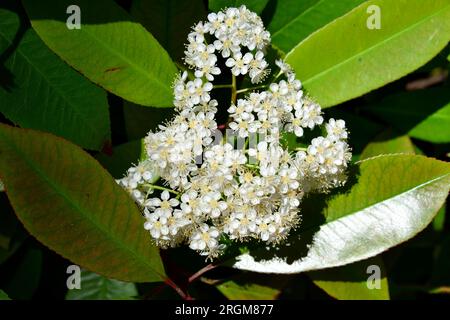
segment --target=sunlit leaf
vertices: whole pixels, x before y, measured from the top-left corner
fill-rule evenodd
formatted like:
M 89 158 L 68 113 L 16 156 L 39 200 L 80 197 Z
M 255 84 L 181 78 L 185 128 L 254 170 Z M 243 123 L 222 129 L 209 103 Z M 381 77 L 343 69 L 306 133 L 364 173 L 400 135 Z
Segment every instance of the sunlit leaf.
M 43 43 L 32 29 L 27 29 L 20 17 L 14 10 L 18 10 L 11 6 L 11 0 L 0 5 L 0 52 L 5 54 L 4 70 L 0 70 L 0 111 L 13 122 L 23 127 L 44 130 L 66 138 L 85 148 L 99 150 L 110 138 L 108 105 L 105 92 L 90 82 L 63 62 Z
M 272 43 L 284 52 L 288 52 L 315 31 L 348 12 L 362 3 L 367 0 L 304 0 L 300 1 L 296 0 L 283 0 L 279 1 L 275 1 L 275 7 L 271 11 L 271 18 L 270 23 L 267 28 L 271 33 Z
M 219 11 L 225 8 L 232 7 L 240 7 L 241 5 L 245 5 L 248 9 L 259 14 L 261 13 L 268 2 L 270 0 L 209 0 L 208 3 L 209 9 L 212 11 Z
M 240 255 L 234 263 L 234 268 L 267 273 L 294 273 L 340 266 L 372 257 L 415 236 L 430 223 L 447 197 L 450 186 L 450 164 L 423 156 L 399 154 L 375 157 L 362 161 L 351 170 L 347 187 L 334 195 L 323 197 L 311 197 L 303 200 L 303 224 L 286 240 L 286 244 L 277 249 L 255 248 L 244 254 Z
M 284 287 L 288 285 L 290 277 L 286 276 L 262 276 L 257 274 L 245 273 L 224 282 L 223 282 L 216 286 L 219 291 L 226 297 L 231 300 L 272 300 L 276 299 Z
M 427 1 L 417 0 L 372 0 L 366 2 L 342 17 L 332 22 L 306 39 L 287 54 L 286 61 L 293 67 L 308 93 L 316 99 L 324 107 L 329 107 L 362 95 L 400 78 L 428 62 L 446 46 L 450 39 L 450 2 L 446 0 Z M 371 6 L 379 6 L 381 23 L 380 29 L 369 28 L 368 23 L 377 18 Z
M 132 18 L 112 0 L 45 0 L 41 1 L 23 0 L 24 5 L 31 20 L 32 25 L 38 34 L 50 48 L 69 64 L 92 81 L 103 87 L 107 90 L 125 99 L 142 105 L 164 107 L 172 106 L 172 90 L 171 85 L 177 69 L 167 53 L 149 32 Z M 66 25 L 66 21 L 70 15 L 65 12 L 70 5 L 78 5 L 81 10 L 81 29 L 70 30 Z
M 389 300 L 389 290 L 385 267 L 382 259 L 379 256 L 362 261 L 356 262 L 346 266 L 310 272 L 308 274 L 315 284 L 334 298 L 341 300 Z M 370 278 L 371 276 L 375 279 Z
M 401 135 L 397 134 L 391 130 L 386 130 L 380 134 L 370 143 L 366 146 L 361 155 L 361 159 L 365 159 L 376 156 L 386 154 L 404 153 L 415 154 L 415 147 L 409 137 L 405 135 Z

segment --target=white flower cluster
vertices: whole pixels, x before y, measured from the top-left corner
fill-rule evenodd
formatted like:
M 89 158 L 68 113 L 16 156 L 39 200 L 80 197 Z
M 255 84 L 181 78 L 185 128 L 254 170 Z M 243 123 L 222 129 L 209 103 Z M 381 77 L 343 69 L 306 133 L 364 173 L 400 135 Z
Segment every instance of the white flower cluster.
M 219 51 L 223 58 L 227 58 L 225 65 L 231 68 L 231 72 L 236 76 L 249 74 L 252 82 L 256 83 L 262 80 L 268 74 L 267 67 L 268 65 L 264 58 L 263 50 L 270 41 L 270 36 L 269 32 L 265 30 L 261 19 L 255 13 L 248 10 L 244 7 L 238 8 L 229 8 L 222 12 L 208 14 L 208 22 L 201 22 L 194 26 L 193 31 L 188 36 L 188 42 L 185 60 L 187 64 L 195 68 L 195 77 L 200 78 L 204 77 L 209 81 L 213 81 L 215 75 L 219 75 L 221 71 L 216 64 L 218 59 L 215 53 Z M 205 37 L 208 34 L 214 36 L 215 40 L 210 44 L 206 44 Z M 243 53 L 240 49 L 247 49 L 249 52 Z
M 197 23 L 188 37 L 186 63 L 194 68 L 195 80 L 188 80 L 186 71 L 175 80 L 174 89 L 176 115 L 172 121 L 155 132 L 150 132 L 145 140 L 148 159 L 129 169 L 127 176 L 118 182 L 130 192 L 143 209 L 146 220 L 144 227 L 148 230 L 157 245 L 166 248 L 188 243 L 190 248 L 210 257 L 218 256 L 224 248 L 223 239 L 243 241 L 254 239 L 274 244 L 284 240 L 290 231 L 298 225 L 301 219 L 299 208 L 304 193 L 317 191 L 324 192 L 345 182 L 345 171 L 351 156 L 346 140 L 347 134 L 344 121 L 331 119 L 325 126 L 326 134 L 313 139 L 308 147 L 292 150 L 283 147 L 280 137 L 285 131 L 299 138 L 303 137 L 304 131 L 323 124 L 320 106 L 304 96 L 300 82 L 286 62 L 277 61 L 279 81 L 266 86 L 266 90 L 253 91 L 225 108 L 219 107 L 217 101 L 211 98 L 212 80 L 222 72 L 217 66 L 218 60 L 216 53 L 220 53 L 233 77 L 248 74 L 252 83 L 259 82 L 268 75 L 267 63 L 264 59 L 264 51 L 271 35 L 264 29 L 261 19 L 243 6 L 209 14 L 207 22 Z M 227 127 L 233 134 L 217 141 L 218 126 L 215 117 L 219 108 L 229 112 Z M 165 185 L 154 185 L 159 176 Z M 159 197 L 149 198 L 156 191 L 162 191 Z M 244 145 L 236 147 L 240 140 Z

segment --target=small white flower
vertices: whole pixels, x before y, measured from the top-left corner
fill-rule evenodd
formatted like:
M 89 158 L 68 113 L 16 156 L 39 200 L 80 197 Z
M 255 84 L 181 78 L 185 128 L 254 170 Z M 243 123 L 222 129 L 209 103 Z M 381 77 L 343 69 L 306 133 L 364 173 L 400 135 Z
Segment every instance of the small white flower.
M 321 109 L 319 105 L 314 103 L 308 102 L 310 103 L 307 103 L 303 106 L 301 115 L 302 119 L 302 126 L 306 128 L 307 127 L 311 129 L 312 129 L 316 126 L 314 125 L 319 125 L 323 123 L 323 118 L 321 115 Z M 297 117 L 297 112 L 296 115 Z
M 197 78 L 193 81 L 189 81 L 186 86 L 188 91 L 190 95 L 190 105 L 192 106 L 196 105 L 200 103 L 205 103 L 209 102 L 210 98 L 209 92 L 211 91 L 213 87 L 211 83 L 209 82 L 204 83 L 201 79 Z
M 255 133 L 258 129 L 260 127 L 260 123 L 259 122 L 254 120 L 254 116 L 250 114 L 250 116 L 247 120 L 239 119 L 234 122 L 229 123 L 229 127 L 233 130 L 237 132 L 238 132 L 239 137 L 243 138 L 248 137 L 251 133 Z
M 218 37 L 218 40 L 215 40 L 213 44 L 216 50 L 220 51 L 222 55 L 223 58 L 229 58 L 232 53 L 236 54 L 240 52 L 240 47 L 234 43 L 233 42 L 232 40 L 225 35 L 223 35 Z
M 223 12 L 219 12 L 217 13 L 212 13 L 208 14 L 208 17 L 207 17 L 210 24 L 210 26 L 209 30 L 211 34 L 213 34 L 225 28 L 223 24 L 223 23 L 225 16 Z
M 293 72 L 292 68 L 288 64 L 281 60 L 276 60 L 275 63 L 280 69 L 281 72 L 287 75 L 287 74 L 291 74 Z
M 332 118 L 331 118 L 327 124 L 326 123 L 327 137 L 330 139 L 334 141 L 343 140 L 347 139 L 348 134 L 345 125 L 345 121 L 343 120 L 336 120 Z
M 257 226 L 256 223 L 256 219 L 257 215 L 256 210 L 249 208 L 250 207 L 249 203 L 236 207 L 236 212 L 231 215 L 229 225 L 229 231 L 228 231 L 232 238 L 240 238 L 249 236 L 256 231 Z
M 219 237 L 219 233 L 218 229 L 214 227 L 210 227 L 210 226 L 206 224 L 202 224 L 193 234 L 190 239 L 189 247 L 193 250 L 203 251 L 208 250 L 213 250 L 218 247 L 219 243 L 217 239 Z
M 290 167 L 292 168 L 284 168 L 280 170 L 279 175 L 280 179 L 280 183 L 279 188 L 281 193 L 284 194 L 288 192 L 290 190 L 296 190 L 299 186 L 298 176 L 298 172 L 296 168 L 294 167 Z
M 210 215 L 211 218 L 216 218 L 220 216 L 222 212 L 226 210 L 227 209 L 227 205 L 225 201 L 221 201 L 221 196 L 219 192 L 213 192 L 206 194 L 202 199 L 202 208 L 203 212 Z
M 214 76 L 217 75 L 221 74 L 221 72 L 220 68 L 219 68 L 214 65 L 211 66 L 210 64 L 205 64 L 195 71 L 195 77 L 200 78 L 204 76 L 208 81 L 212 81 L 214 80 Z
M 264 56 L 263 52 L 259 51 L 255 54 L 255 55 L 254 59 L 250 61 L 249 66 L 249 75 L 251 79 L 252 83 L 257 83 L 264 79 L 264 78 L 267 74 L 267 73 L 266 69 L 268 65 L 264 58 Z
M 173 209 L 173 207 L 179 206 L 179 202 L 177 199 L 173 199 L 175 198 L 170 199 L 170 195 L 168 191 L 164 190 L 161 194 L 161 198 L 153 198 L 148 200 L 147 206 L 153 209 L 155 209 L 154 212 L 161 216 L 168 216 L 172 213 Z
M 257 232 L 259 235 L 262 241 L 268 241 L 272 238 L 274 237 L 277 228 L 276 227 L 273 216 L 269 215 L 267 215 L 257 220 Z
M 203 214 L 201 208 L 202 204 L 197 192 L 193 190 L 189 190 L 189 191 L 184 193 L 181 197 L 181 202 L 180 207 L 183 212 L 186 216 L 199 217 Z
M 243 75 L 247 74 L 249 67 L 249 65 L 253 58 L 253 55 L 249 52 L 242 56 L 242 53 L 239 52 L 234 54 L 232 58 L 227 59 L 226 64 L 227 67 L 231 68 L 233 75 L 238 76 L 242 74 Z
M 167 220 L 170 215 L 166 216 L 163 216 L 155 212 L 154 213 L 150 213 L 146 208 L 144 212 L 144 213 L 147 220 L 144 225 L 144 228 L 149 231 L 151 235 L 154 239 L 158 239 L 162 237 L 167 236 L 169 233 L 169 228 L 167 225 Z

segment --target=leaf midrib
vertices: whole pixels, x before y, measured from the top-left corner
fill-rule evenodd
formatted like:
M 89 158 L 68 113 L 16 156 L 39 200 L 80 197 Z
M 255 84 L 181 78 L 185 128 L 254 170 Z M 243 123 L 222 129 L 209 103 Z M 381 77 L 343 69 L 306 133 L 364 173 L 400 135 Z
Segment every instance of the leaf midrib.
M 8 143 L 27 165 L 45 182 L 70 205 L 76 211 L 77 211 L 89 221 L 99 230 L 109 239 L 119 247 L 130 253 L 138 261 L 142 264 L 147 266 L 151 270 L 155 272 L 162 280 L 166 278 L 152 266 L 148 264 L 146 259 L 142 259 L 140 255 L 135 252 L 129 247 L 124 245 L 123 242 L 113 237 L 110 232 L 95 221 L 90 216 L 96 216 L 91 213 L 90 214 L 85 214 L 81 207 L 71 200 L 69 196 L 65 193 L 63 188 L 58 188 L 58 184 L 54 182 L 46 176 L 44 172 L 29 159 L 25 153 L 21 151 L 19 147 L 6 135 L 2 131 L 0 126 L 0 133 L 5 141 L 10 142 Z
M 356 59 L 361 56 L 366 54 L 371 51 L 376 49 L 381 46 L 399 37 L 405 33 L 407 33 L 413 29 L 440 14 L 444 11 L 447 10 L 450 5 L 449 4 L 431 15 L 427 16 L 399 32 L 393 34 L 385 39 L 350 57 L 322 71 L 307 79 L 303 80 L 303 83 L 306 85 L 311 82 L 330 72 L 340 68 L 342 66 Z M 294 47 L 288 54 L 286 60 L 292 52 L 293 52 L 305 42 L 301 42 L 298 46 Z M 308 37 L 305 41 L 309 40 Z
M 303 18 L 304 16 L 315 8 L 320 4 L 326 0 L 318 0 L 316 3 L 300 13 L 300 14 L 295 17 L 289 22 L 279 29 L 272 34 L 272 39 L 276 37 L 279 33 L 283 31 L 299 19 Z

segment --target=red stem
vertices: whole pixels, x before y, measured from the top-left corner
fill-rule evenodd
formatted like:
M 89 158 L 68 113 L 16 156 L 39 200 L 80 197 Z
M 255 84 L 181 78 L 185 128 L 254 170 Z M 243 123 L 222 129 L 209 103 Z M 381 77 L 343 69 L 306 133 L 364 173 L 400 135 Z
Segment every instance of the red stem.
M 166 278 L 165 283 L 175 290 L 181 297 L 182 299 L 187 300 L 192 300 L 192 297 L 188 296 L 190 295 L 186 293 L 178 286 L 169 278 Z
M 208 265 L 204 267 L 198 271 L 190 277 L 189 276 L 188 282 L 190 283 L 194 281 L 202 275 L 208 271 L 213 269 L 217 267 L 217 265 L 209 264 Z

